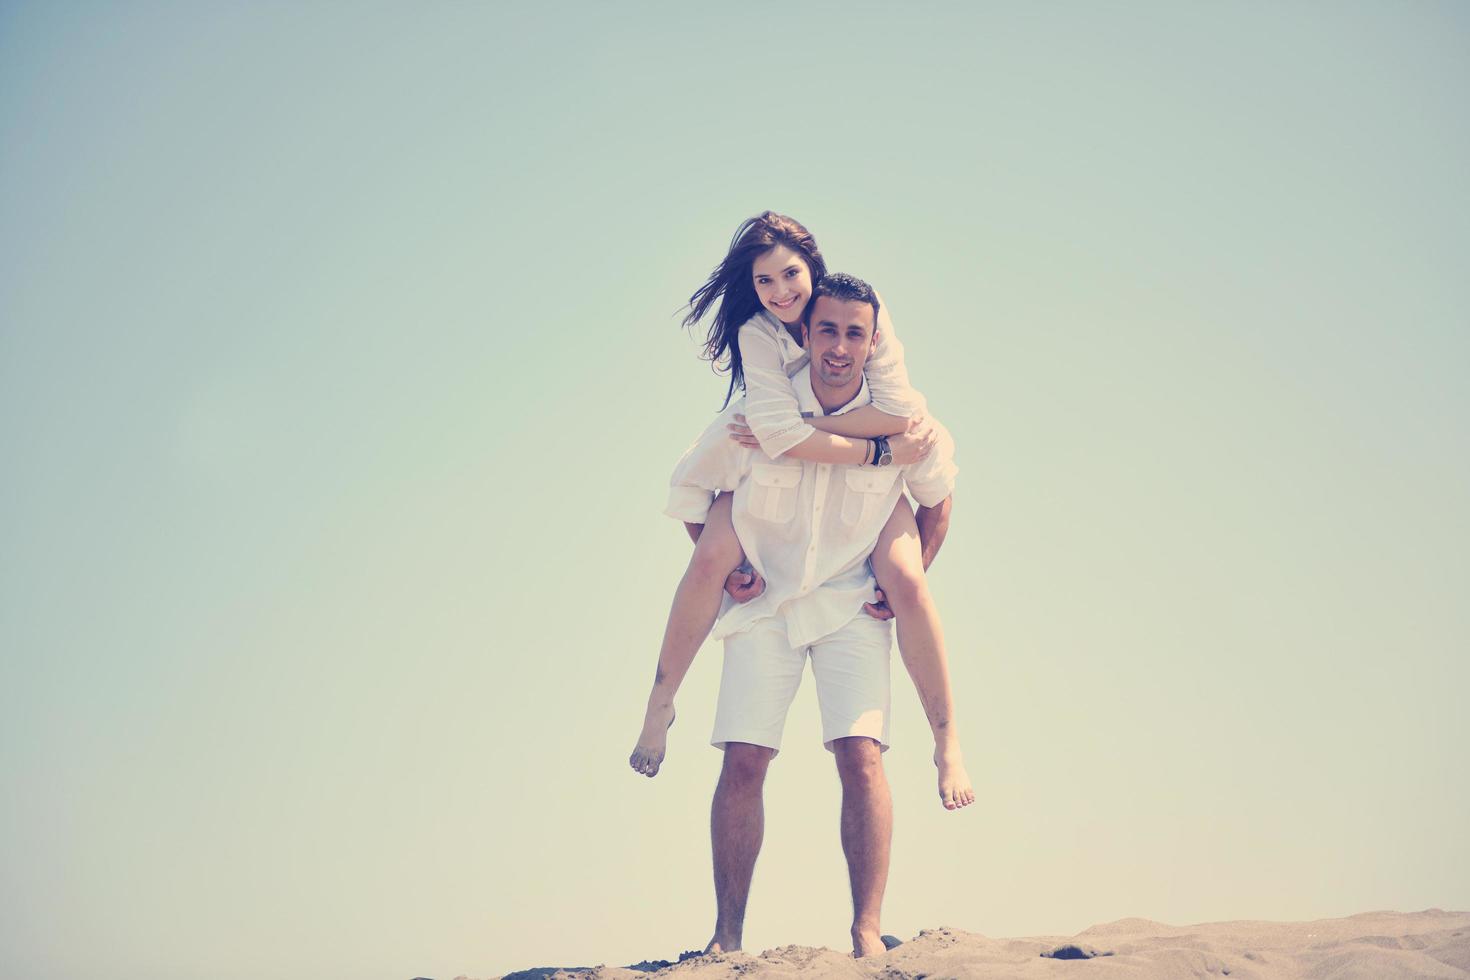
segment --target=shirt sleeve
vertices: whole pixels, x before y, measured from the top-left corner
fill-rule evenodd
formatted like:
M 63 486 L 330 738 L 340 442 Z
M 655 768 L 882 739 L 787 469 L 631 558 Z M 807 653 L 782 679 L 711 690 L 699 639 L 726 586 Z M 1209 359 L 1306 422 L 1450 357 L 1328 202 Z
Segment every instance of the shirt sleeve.
M 936 506 L 953 493 L 958 470 L 954 460 L 955 445 L 949 431 L 937 422 L 931 419 L 937 435 L 936 445 L 924 460 L 903 468 L 903 477 L 909 491 L 920 505 L 926 507 Z
M 754 322 L 748 322 L 740 328 L 737 338 L 741 355 L 746 391 L 746 421 L 767 456 L 777 459 L 789 449 L 807 439 L 816 430 L 802 419 L 795 393 L 782 362 L 778 342 Z
M 732 420 L 733 410 L 719 415 L 680 458 L 671 476 L 669 498 L 663 513 L 677 520 L 697 524 L 706 524 L 709 509 L 719 492 L 736 489 L 753 453 L 730 438 L 725 425 Z
M 873 355 L 868 361 L 864 370 L 874 406 L 888 415 L 911 418 L 925 413 L 926 401 L 910 384 L 904 358 L 904 347 L 895 334 L 887 305 L 879 294 L 879 309 L 877 322 L 879 341 Z

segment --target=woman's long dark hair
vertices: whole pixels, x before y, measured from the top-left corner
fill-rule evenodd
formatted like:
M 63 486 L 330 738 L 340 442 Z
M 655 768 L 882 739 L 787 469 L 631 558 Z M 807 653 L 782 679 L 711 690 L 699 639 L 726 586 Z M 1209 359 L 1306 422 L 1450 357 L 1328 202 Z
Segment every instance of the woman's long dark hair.
M 719 305 L 709 329 L 702 356 L 711 361 L 714 370 L 719 373 L 722 361 L 727 363 L 731 378 L 725 401 L 727 407 L 737 386 L 744 388 L 743 368 L 737 337 L 740 326 L 763 309 L 752 280 L 752 265 L 756 257 L 778 245 L 785 245 L 805 259 L 813 286 L 826 272 L 825 263 L 811 233 L 795 219 L 768 210 L 743 222 L 736 231 L 727 254 L 703 285 L 692 295 L 688 305 L 690 311 L 682 322 L 685 327 L 693 327 L 718 299 Z

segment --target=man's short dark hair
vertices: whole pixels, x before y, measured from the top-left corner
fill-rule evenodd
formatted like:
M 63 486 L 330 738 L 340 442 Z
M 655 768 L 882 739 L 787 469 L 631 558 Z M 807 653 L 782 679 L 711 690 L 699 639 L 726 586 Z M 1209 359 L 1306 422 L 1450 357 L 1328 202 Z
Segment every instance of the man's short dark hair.
M 876 331 L 879 306 L 877 294 L 868 283 L 851 275 L 833 271 L 821 277 L 814 286 L 811 299 L 806 308 L 805 316 L 808 323 L 817 298 L 827 296 L 843 302 L 855 301 L 868 303 L 872 308 L 874 316 L 874 327 Z

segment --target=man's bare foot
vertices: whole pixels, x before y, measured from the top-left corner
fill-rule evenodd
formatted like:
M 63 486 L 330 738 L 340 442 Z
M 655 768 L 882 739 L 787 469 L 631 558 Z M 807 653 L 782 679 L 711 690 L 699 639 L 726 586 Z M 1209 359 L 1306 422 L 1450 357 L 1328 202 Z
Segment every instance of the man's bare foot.
M 704 954 L 716 954 L 740 951 L 742 943 L 738 937 L 724 937 L 714 936 L 704 950 Z
M 651 778 L 656 775 L 665 756 L 668 730 L 674 722 L 676 712 L 672 704 L 657 705 L 650 703 L 646 712 L 644 726 L 634 750 L 629 758 L 629 764 L 634 770 Z
M 974 803 L 975 796 L 970 779 L 967 774 L 959 748 L 956 746 L 948 749 L 936 748 L 934 759 L 938 772 L 938 790 L 942 805 L 948 810 L 956 810 Z
M 875 929 L 870 931 L 853 930 L 851 935 L 854 949 L 853 955 L 856 959 L 881 954 L 887 952 L 887 946 L 882 940 L 879 930 Z

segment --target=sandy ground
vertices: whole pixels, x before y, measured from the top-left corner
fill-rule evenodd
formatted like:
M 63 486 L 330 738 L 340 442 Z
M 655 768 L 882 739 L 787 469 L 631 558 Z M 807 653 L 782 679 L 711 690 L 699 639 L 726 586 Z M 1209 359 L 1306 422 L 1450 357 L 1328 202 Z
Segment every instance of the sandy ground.
M 1186 977 L 1229 977 L 1235 980 L 1306 978 L 1313 980 L 1389 980 L 1393 978 L 1470 978 L 1470 913 L 1433 909 L 1414 913 L 1370 912 L 1344 918 L 1302 922 L 1234 921 L 1177 927 L 1136 917 L 1095 926 L 1076 935 L 997 939 L 949 928 L 928 929 L 883 956 L 855 962 L 846 952 L 790 945 L 753 955 L 745 953 L 700 957 L 665 967 L 652 963 L 629 967 L 544 967 L 508 974 L 503 980 L 595 979 L 600 980 L 638 980 L 654 975 L 682 980 L 716 980 L 720 978 L 882 978 L 886 980 L 942 980 L 946 978 L 1123 977 L 1168 980 Z M 1091 958 L 1059 959 L 1042 956 L 1068 945 L 1100 954 Z

